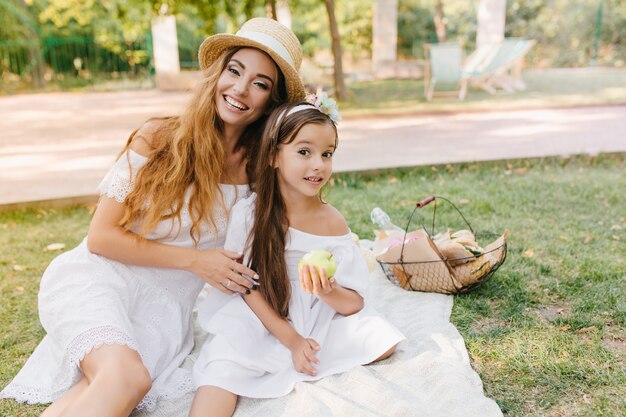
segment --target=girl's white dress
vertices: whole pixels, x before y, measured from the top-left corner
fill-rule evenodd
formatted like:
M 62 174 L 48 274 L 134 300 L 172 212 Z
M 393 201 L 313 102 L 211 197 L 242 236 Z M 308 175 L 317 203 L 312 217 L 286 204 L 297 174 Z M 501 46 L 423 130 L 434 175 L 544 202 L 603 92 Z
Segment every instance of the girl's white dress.
M 291 352 L 269 333 L 258 318 L 241 297 L 231 297 L 213 289 L 199 305 L 199 320 L 202 327 L 209 332 L 209 337 L 203 346 L 193 369 L 193 375 L 196 386 L 210 385 L 220 387 L 241 396 L 257 398 L 271 398 L 283 396 L 290 392 L 297 382 L 317 380 L 326 376 L 343 372 L 359 365 L 370 363 L 405 338 L 400 331 L 385 320 L 372 308 L 366 304 L 363 310 L 350 316 L 342 316 L 316 296 L 305 292 L 300 285 L 297 264 L 303 255 L 312 249 L 324 249 L 331 252 L 337 264 L 335 279 L 339 285 L 352 289 L 363 295 L 367 292 L 368 269 L 359 249 L 353 242 L 350 234 L 339 236 L 323 236 L 315 235 L 289 228 L 285 252 L 286 262 L 292 291 L 289 307 L 289 319 L 296 331 L 304 337 L 314 339 L 321 347 L 317 354 L 320 364 L 316 366 L 317 376 L 311 376 L 295 371 L 291 357 Z M 240 201 L 233 207 L 224 248 L 235 251 L 244 252 L 247 238 L 252 226 L 256 194 Z
M 137 408 L 153 409 L 158 398 L 175 398 L 194 390 L 190 371 L 179 368 L 193 347 L 192 307 L 205 282 L 188 271 L 128 265 L 89 252 L 85 238 L 79 246 L 53 260 L 41 279 L 39 297 L 39 315 L 41 323 L 47 333 L 13 381 L 2 390 L 0 397 L 31 403 L 48 403 L 57 399 L 81 378 L 82 373 L 78 366 L 83 357 L 93 349 L 105 344 L 125 345 L 138 352 L 153 380 L 152 388 Z M 102 195 L 122 202 L 132 189 L 135 175 L 148 159 L 129 149 L 114 165 L 105 176 L 98 188 Z M 182 211 L 181 221 L 162 221 L 146 238 L 178 247 L 193 247 L 193 241 L 190 235 L 191 221 L 186 205 Z M 213 214 L 216 222 L 217 234 L 207 225 L 202 225 L 202 235 L 198 248 L 203 249 L 223 246 L 227 224 L 228 215 L 222 208 L 216 207 Z M 232 206 L 237 198 L 249 196 L 248 186 L 221 185 L 226 207 Z

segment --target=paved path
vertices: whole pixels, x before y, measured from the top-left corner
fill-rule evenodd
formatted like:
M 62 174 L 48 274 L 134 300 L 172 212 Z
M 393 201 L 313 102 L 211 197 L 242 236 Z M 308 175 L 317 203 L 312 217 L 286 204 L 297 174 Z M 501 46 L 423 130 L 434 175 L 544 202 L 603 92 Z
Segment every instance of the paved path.
M 439 115 L 349 118 L 340 122 L 340 144 L 334 162 L 336 172 L 432 164 L 602 152 L 626 152 L 626 105 L 585 108 L 482 112 Z M 123 146 L 130 132 L 150 116 L 175 114 L 182 109 L 188 97 L 186 92 L 167 93 L 152 90 L 144 91 L 101 93 L 59 93 L 0 97 L 0 206 L 15 203 L 93 195 L 96 186 Z

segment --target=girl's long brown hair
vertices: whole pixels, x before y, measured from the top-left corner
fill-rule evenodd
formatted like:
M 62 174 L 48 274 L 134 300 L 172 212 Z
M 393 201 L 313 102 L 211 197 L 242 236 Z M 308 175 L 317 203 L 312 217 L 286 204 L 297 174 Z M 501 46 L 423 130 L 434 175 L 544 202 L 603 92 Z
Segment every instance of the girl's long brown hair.
M 285 260 L 286 237 L 289 225 L 287 209 L 280 191 L 277 170 L 274 166 L 281 144 L 288 144 L 293 141 L 302 127 L 310 123 L 320 124 L 329 123 L 335 130 L 336 146 L 337 136 L 335 124 L 324 114 L 315 108 L 301 110 L 287 116 L 288 111 L 297 105 L 306 103 L 287 103 L 276 108 L 269 118 L 264 130 L 256 160 L 256 183 L 254 187 L 257 194 L 254 215 L 254 223 L 250 236 L 250 267 L 258 273 L 260 283 L 259 290 L 274 310 L 283 317 L 287 317 L 291 290 Z
M 196 89 L 186 109 L 180 116 L 161 118 L 159 126 L 151 139 L 151 151 L 147 162 L 139 171 L 132 191 L 125 200 L 126 210 L 120 224 L 127 229 L 136 224 L 140 226 L 139 234 L 144 235 L 155 228 L 160 221 L 177 218 L 179 225 L 186 192 L 190 187 L 189 211 L 192 221 L 191 236 L 197 246 L 201 236 L 200 223 L 207 222 L 215 232 L 216 226 L 213 213 L 217 203 L 224 209 L 223 197 L 218 185 L 222 181 L 229 181 L 224 171 L 226 156 L 226 151 L 223 136 L 223 124 L 217 113 L 215 97 L 218 80 L 231 58 L 240 48 L 234 48 L 227 51 L 204 71 L 200 85 Z M 238 141 L 235 150 L 244 149 L 244 160 L 250 161 L 258 148 L 258 136 L 267 118 L 263 116 L 248 126 Z M 286 86 L 281 70 L 276 66 L 278 78 L 271 91 L 268 112 L 287 99 Z M 253 166 L 247 163 L 246 169 L 249 181 L 253 182 Z M 137 130 L 130 137 L 121 155 L 128 149 Z

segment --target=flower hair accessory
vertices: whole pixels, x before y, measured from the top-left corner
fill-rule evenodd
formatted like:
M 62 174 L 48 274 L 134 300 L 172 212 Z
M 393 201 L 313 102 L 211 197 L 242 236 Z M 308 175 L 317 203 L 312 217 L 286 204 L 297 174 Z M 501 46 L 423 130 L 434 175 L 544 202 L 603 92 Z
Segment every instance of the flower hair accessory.
M 322 91 L 318 91 L 317 93 L 313 94 L 314 93 L 309 94 L 305 97 L 305 101 L 309 103 L 315 107 L 321 112 L 327 115 L 335 125 L 341 119 L 341 115 L 339 112 L 338 106 L 335 99 L 329 97 L 328 94 Z

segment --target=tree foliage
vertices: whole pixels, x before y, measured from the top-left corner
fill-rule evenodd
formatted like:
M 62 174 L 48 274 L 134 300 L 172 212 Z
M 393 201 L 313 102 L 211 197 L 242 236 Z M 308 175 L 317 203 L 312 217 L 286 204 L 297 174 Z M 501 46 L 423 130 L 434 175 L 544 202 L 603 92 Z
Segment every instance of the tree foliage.
M 402 57 L 420 57 L 423 55 L 422 44 L 429 43 L 437 42 L 437 38 L 434 23 L 434 10 L 421 4 L 421 2 L 400 1 L 398 9 L 398 55 Z
M 537 40 L 537 46 L 529 53 L 529 60 L 536 65 L 545 66 L 582 66 L 590 64 L 594 56 L 594 40 L 597 27 L 597 16 L 600 0 L 512 0 L 507 3 L 507 14 L 506 35 L 524 37 Z M 605 0 L 602 12 L 602 23 L 599 42 L 599 63 L 624 65 L 626 58 L 626 2 L 622 0 Z
M 149 32 L 152 15 L 173 14 L 177 17 L 181 43 L 194 44 L 207 35 L 219 32 L 233 32 L 247 19 L 253 16 L 266 16 L 271 0 L 0 0 L 0 41 L 9 40 L 75 37 L 93 37 L 99 41 L 114 40 L 129 42 L 142 38 Z M 591 64 L 596 52 L 594 46 L 599 0 L 507 0 L 505 35 L 535 39 L 537 43 L 527 57 L 531 65 L 546 66 L 582 66 Z M 436 41 L 434 18 L 437 0 L 398 0 L 398 53 L 401 58 L 421 58 L 424 43 Z M 356 58 L 371 56 L 373 0 L 335 0 L 335 12 L 343 53 Z M 331 51 L 331 37 L 324 2 L 319 0 L 289 0 L 294 30 L 301 41 L 305 55 L 312 56 L 321 51 Z M 626 0 L 603 0 L 602 24 L 598 41 L 598 63 L 606 65 L 626 65 Z M 469 54 L 475 47 L 476 19 L 479 0 L 441 0 L 447 39 L 461 41 Z
M 372 18 L 373 0 L 351 1 L 335 1 L 335 14 L 342 43 L 342 50 L 356 58 L 371 55 Z M 298 0 L 288 2 L 293 16 L 293 23 L 292 28 L 302 43 L 304 54 L 312 57 L 317 52 L 331 49 L 331 37 L 328 22 L 328 17 L 323 1 L 317 0 Z
M 437 4 L 441 4 L 443 17 L 440 23 L 445 26 L 445 35 L 447 40 L 460 42 L 467 48 L 471 49 L 475 46 L 476 26 L 476 17 L 478 1 L 445 0 L 439 2 L 435 0 L 399 0 L 398 15 L 398 52 L 401 57 L 408 58 L 423 58 L 423 44 L 437 42 L 438 38 L 435 24 Z
M 506 16 L 505 35 L 533 39 L 537 42 L 528 55 L 529 64 L 537 66 L 585 66 L 592 63 L 598 10 L 601 0 L 507 0 L 506 5 Z M 436 40 L 434 25 L 428 20 L 433 18 L 437 0 L 399 0 L 399 52 L 401 56 L 421 56 L 422 44 Z M 602 23 L 599 42 L 598 63 L 604 65 L 626 65 L 626 0 L 603 0 Z M 442 0 L 447 38 L 461 42 L 468 53 L 474 50 L 475 46 L 478 0 Z
M 41 8 L 41 1 L 2 0 L 0 0 L 0 41 L 16 40 L 23 39 L 35 38 L 39 36 L 40 28 L 38 22 L 37 16 Z

